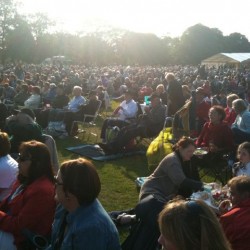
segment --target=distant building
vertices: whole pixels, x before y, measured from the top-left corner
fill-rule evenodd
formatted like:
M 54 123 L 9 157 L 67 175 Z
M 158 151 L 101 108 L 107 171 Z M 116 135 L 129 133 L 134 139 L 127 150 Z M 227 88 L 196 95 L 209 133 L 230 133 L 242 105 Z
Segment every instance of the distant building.
M 250 66 L 250 53 L 219 53 L 206 59 L 202 60 L 201 64 L 206 66 L 207 67 L 215 66 L 216 67 L 228 65 L 228 66 L 232 66 L 238 68 L 242 66 L 243 65 Z

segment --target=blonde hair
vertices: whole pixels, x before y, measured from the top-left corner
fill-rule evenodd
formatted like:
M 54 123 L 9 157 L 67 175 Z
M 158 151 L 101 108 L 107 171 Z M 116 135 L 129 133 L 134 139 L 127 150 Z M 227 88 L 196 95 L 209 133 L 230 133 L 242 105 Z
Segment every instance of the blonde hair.
M 162 211 L 159 216 L 159 224 L 160 230 L 162 235 L 174 244 L 178 250 L 231 250 L 230 245 L 225 236 L 221 226 L 217 218 L 212 210 L 202 201 L 193 201 L 175 200 L 175 201 L 168 203 Z

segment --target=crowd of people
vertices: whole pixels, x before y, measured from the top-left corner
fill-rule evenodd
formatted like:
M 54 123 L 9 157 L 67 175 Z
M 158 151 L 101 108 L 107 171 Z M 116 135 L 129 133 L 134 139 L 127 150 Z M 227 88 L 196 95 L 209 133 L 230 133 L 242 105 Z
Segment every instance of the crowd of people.
M 0 139 L 0 249 L 36 249 L 43 239 L 44 249 L 117 249 L 138 250 L 143 249 L 154 250 L 161 246 L 165 249 L 181 250 L 186 249 L 211 249 L 239 250 L 248 249 L 250 228 L 248 225 L 250 173 L 249 169 L 250 159 L 250 114 L 248 107 L 250 100 L 250 69 L 223 67 L 206 69 L 202 66 L 140 67 L 121 66 L 97 67 L 54 65 L 18 65 L 4 70 L 0 80 L 0 124 L 1 128 Z M 59 123 L 67 135 L 74 136 L 77 132 L 74 121 L 83 120 L 85 115 L 94 115 L 99 108 L 106 109 L 110 106 L 110 99 L 120 103 L 113 112 L 113 116 L 104 120 L 101 129 L 99 146 L 108 154 L 115 154 L 127 149 L 129 144 L 137 137 L 156 137 L 162 129 L 167 117 L 172 121 L 174 141 L 173 152 L 162 159 L 153 173 L 147 178 L 140 191 L 138 202 L 131 217 L 135 223 L 129 236 L 121 246 L 119 242 L 118 232 L 112 219 L 102 206 L 98 198 L 101 188 L 100 180 L 94 165 L 84 158 L 63 162 L 57 173 L 51 162 L 52 154 L 45 142 L 44 134 L 50 132 L 49 128 Z M 204 189 L 203 184 L 200 178 L 198 168 L 212 169 L 216 166 L 222 169 L 228 161 L 237 163 L 231 165 L 232 179 L 227 183 L 231 193 L 231 200 L 226 200 L 219 206 L 220 214 L 216 216 L 203 201 L 185 201 L 192 193 Z M 119 127 L 116 137 L 110 142 L 106 136 L 108 127 Z M 208 153 L 202 157 L 193 156 L 198 146 Z M 225 155 L 229 155 L 225 163 Z

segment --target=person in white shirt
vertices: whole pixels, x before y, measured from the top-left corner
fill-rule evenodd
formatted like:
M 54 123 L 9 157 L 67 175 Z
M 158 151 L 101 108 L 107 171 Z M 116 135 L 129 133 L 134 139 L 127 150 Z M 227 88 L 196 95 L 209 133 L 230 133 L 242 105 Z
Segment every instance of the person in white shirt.
M 34 86 L 32 89 L 32 93 L 30 97 L 24 102 L 24 106 L 27 108 L 34 109 L 40 108 L 39 107 L 41 103 L 40 87 L 38 86 Z
M 12 186 L 16 179 L 17 175 L 18 168 L 18 164 L 9 154 L 11 146 L 8 136 L 8 134 L 3 132 L 0 132 L 0 202 L 10 193 Z
M 104 143 L 106 135 L 106 130 L 108 127 L 112 127 L 116 126 L 120 128 L 121 128 L 131 123 L 132 120 L 136 118 L 138 110 L 138 106 L 136 102 L 133 100 L 131 91 L 126 91 L 124 95 L 125 99 L 126 100 L 122 101 L 120 105 L 114 110 L 113 114 L 114 118 L 110 118 L 105 120 L 103 124 L 101 132 L 101 136 L 100 136 Z
M 235 163 L 233 167 L 233 174 L 234 176 L 238 176 L 243 175 L 250 176 L 250 142 L 244 142 L 238 146 L 237 154 L 238 156 L 239 162 Z

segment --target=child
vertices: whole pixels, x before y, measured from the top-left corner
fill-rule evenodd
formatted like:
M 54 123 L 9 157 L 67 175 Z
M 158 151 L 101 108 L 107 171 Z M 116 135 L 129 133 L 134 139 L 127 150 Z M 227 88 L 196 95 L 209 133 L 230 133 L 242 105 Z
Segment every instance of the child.
M 233 174 L 234 176 L 238 176 L 243 175 L 250 176 L 250 142 L 244 142 L 238 146 L 238 150 L 237 151 L 239 162 L 235 163 L 233 167 Z

